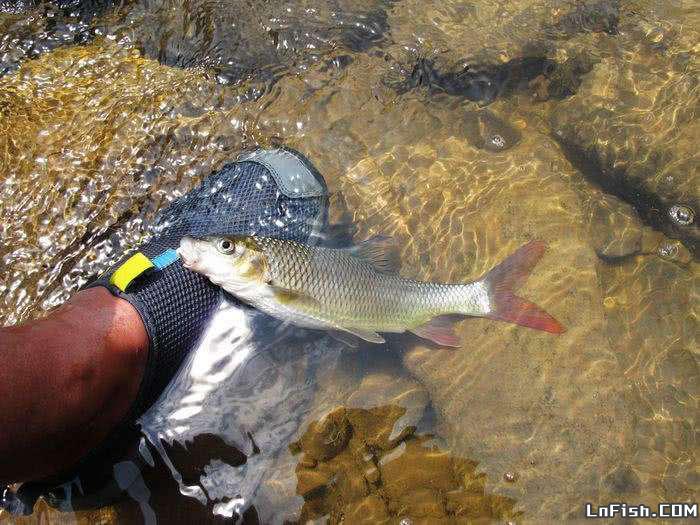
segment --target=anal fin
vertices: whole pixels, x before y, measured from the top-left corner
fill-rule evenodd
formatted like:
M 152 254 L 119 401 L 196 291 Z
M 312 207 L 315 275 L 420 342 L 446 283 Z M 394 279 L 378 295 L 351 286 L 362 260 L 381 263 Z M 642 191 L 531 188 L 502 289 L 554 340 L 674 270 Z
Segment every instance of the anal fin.
M 340 330 L 329 330 L 328 333 L 332 338 L 338 341 L 343 343 L 349 347 L 355 349 L 359 347 L 359 341 L 358 337 L 353 335 L 348 332 Z
M 424 324 L 409 330 L 420 337 L 431 341 L 441 346 L 458 347 L 462 346 L 459 338 L 454 332 L 454 323 L 461 318 L 453 315 L 441 315 L 434 318 Z
M 375 332 L 370 330 L 364 330 L 352 328 L 352 329 L 344 327 L 339 327 L 339 329 L 349 333 L 358 337 L 366 341 L 371 342 L 376 344 L 380 344 L 385 343 L 385 339 L 382 336 Z

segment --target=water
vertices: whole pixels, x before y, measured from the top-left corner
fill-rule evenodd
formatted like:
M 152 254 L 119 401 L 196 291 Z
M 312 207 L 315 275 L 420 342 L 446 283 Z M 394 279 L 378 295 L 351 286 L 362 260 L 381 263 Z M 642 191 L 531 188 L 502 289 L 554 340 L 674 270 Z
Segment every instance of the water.
M 389 337 L 387 346 L 350 350 L 322 335 L 287 331 L 266 339 L 255 336 L 260 315 L 223 308 L 205 339 L 143 422 L 143 438 L 113 471 L 131 496 L 103 509 L 56 512 L 40 501 L 33 516 L 17 520 L 0 511 L 0 522 L 171 522 L 216 521 L 240 508 L 249 521 L 299 520 L 440 522 L 473 519 L 544 522 L 582 514 L 583 503 L 698 501 L 696 422 L 698 391 L 697 317 L 698 189 L 698 2 L 616 1 L 423 2 L 413 1 L 213 2 L 156 2 L 14 5 L 2 15 L 0 102 L 0 320 L 9 325 L 44 315 L 143 238 L 156 212 L 248 146 L 286 144 L 306 153 L 325 177 L 332 192 L 331 216 L 353 219 L 359 239 L 379 233 L 397 236 L 402 247 L 403 275 L 455 282 L 476 278 L 530 238 L 546 239 L 550 248 L 522 291 L 568 326 L 560 338 L 488 320 L 469 319 L 458 326 L 463 349 L 439 349 L 408 337 Z

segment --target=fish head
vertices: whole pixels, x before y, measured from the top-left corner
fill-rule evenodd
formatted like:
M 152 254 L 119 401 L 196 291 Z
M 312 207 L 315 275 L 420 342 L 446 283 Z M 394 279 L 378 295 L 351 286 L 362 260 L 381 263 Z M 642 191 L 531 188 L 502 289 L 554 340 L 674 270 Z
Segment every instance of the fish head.
M 260 245 L 251 237 L 238 236 L 226 237 L 211 237 L 197 238 L 184 236 L 177 251 L 185 268 L 207 276 L 213 283 L 222 286 L 229 292 L 234 293 L 253 284 L 263 283 L 266 279 L 267 269 L 267 260 Z

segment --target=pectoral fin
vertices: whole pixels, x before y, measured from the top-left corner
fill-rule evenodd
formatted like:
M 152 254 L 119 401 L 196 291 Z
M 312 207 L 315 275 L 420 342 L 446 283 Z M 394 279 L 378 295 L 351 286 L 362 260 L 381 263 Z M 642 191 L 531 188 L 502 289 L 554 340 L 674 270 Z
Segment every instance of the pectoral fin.
M 280 304 L 289 305 L 294 305 L 307 308 L 313 308 L 320 309 L 320 303 L 312 297 L 295 291 L 271 285 L 274 290 L 275 297 L 279 302 Z
M 427 339 L 439 345 L 454 347 L 460 347 L 461 343 L 459 338 L 454 332 L 454 323 L 458 318 L 448 315 L 444 315 L 435 317 L 426 323 L 420 326 L 409 330 L 420 337 Z
M 306 310 L 310 309 L 321 310 L 321 304 L 314 298 L 299 292 L 276 286 L 272 283 L 267 283 L 274 291 L 274 295 L 280 304 L 298 307 Z M 351 337 L 343 337 L 342 332 L 347 333 L 369 342 L 380 344 L 385 342 L 385 339 L 375 332 L 370 330 L 365 330 L 334 325 L 329 322 L 329 325 L 334 327 L 336 331 L 342 333 L 331 333 L 334 337 L 352 346 L 349 341 Z

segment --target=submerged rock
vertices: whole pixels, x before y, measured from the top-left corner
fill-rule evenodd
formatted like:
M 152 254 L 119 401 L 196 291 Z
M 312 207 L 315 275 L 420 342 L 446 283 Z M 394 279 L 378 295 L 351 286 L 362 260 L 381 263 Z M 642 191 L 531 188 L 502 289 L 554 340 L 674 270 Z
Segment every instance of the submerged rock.
M 511 60 L 506 63 L 489 66 L 467 65 L 461 71 L 440 73 L 434 72 L 431 87 L 444 90 L 448 94 L 465 96 L 468 100 L 480 101 L 488 103 L 492 101 L 498 96 L 505 96 L 516 91 L 525 89 L 531 80 L 541 75 L 545 75 L 553 71 L 556 63 L 544 57 L 526 57 Z
M 355 514 L 355 505 L 369 506 L 368 512 L 379 512 L 372 498 L 381 482 L 376 456 L 384 451 L 391 450 L 415 434 L 424 418 L 429 401 L 427 393 L 418 382 L 408 376 L 395 355 L 389 352 L 380 353 L 371 345 L 357 349 L 350 349 L 328 337 L 329 347 L 337 353 L 325 352 L 315 371 L 316 396 L 304 417 L 304 421 L 289 447 L 281 452 L 262 483 L 256 499 L 256 508 L 262 522 L 298 521 L 320 502 L 332 500 L 336 506 L 348 501 L 344 512 Z
M 591 71 L 594 62 L 591 58 L 584 54 L 580 54 L 566 59 L 563 63 L 558 63 L 549 74 L 536 77 L 530 85 L 533 89 L 532 95 L 534 100 L 541 101 L 552 99 L 563 99 L 576 94 L 584 76 Z
M 523 93 L 528 94 L 533 100 L 540 101 L 570 97 L 576 93 L 584 75 L 590 71 L 594 61 L 585 54 L 575 55 L 560 62 L 542 55 L 536 55 L 515 58 L 503 63 L 480 63 L 474 59 L 460 59 L 455 66 L 447 64 L 442 61 L 420 58 L 411 67 L 399 67 L 403 75 L 389 75 L 385 82 L 402 94 L 412 89 L 426 89 L 431 95 L 446 94 L 487 105 L 499 98 L 510 98 Z
M 370 437 L 368 443 L 379 446 L 383 443 L 394 444 L 394 442 L 414 433 L 418 427 L 429 404 L 429 397 L 427 391 L 420 385 L 407 377 L 395 373 L 380 372 L 369 374 L 363 378 L 356 391 L 351 394 L 347 401 L 347 407 L 362 408 L 370 407 L 379 403 L 400 407 L 403 411 L 397 420 L 388 416 L 383 423 L 373 425 L 379 433 Z M 353 424 L 363 427 L 364 423 L 360 421 Z
M 606 476 L 604 481 L 609 487 L 611 492 L 621 496 L 628 495 L 638 495 L 641 491 L 641 482 L 638 475 L 636 473 L 630 466 L 622 465 L 617 467 Z
M 603 0 L 591 2 L 578 2 L 571 10 L 563 11 L 558 10 L 554 20 L 546 26 L 546 31 L 552 38 L 566 38 L 580 32 L 604 32 L 610 34 L 616 34 L 620 18 L 620 0 Z
M 692 211 L 700 208 L 700 185 L 697 167 L 700 163 L 696 144 L 700 126 L 694 115 L 700 99 L 698 87 L 699 69 L 691 62 L 678 70 L 673 65 L 680 55 L 664 56 L 653 52 L 645 57 L 647 66 L 641 67 L 617 54 L 603 58 L 584 79 L 578 96 L 565 101 L 552 115 L 552 127 L 555 138 L 562 144 L 570 159 L 593 183 L 631 204 L 646 223 L 661 229 L 669 236 L 681 239 L 696 257 L 700 252 L 700 227 Z M 627 41 L 616 41 L 617 45 L 636 46 L 631 35 Z
M 426 10 L 425 3 L 418 0 L 406 0 L 394 6 L 389 15 L 392 26 L 393 45 L 388 46 L 391 54 L 403 65 L 396 68 L 401 74 L 393 76 L 390 83 L 401 93 L 413 88 L 428 88 L 432 94 L 445 93 L 487 105 L 500 97 L 509 98 L 525 93 L 537 100 L 562 99 L 576 94 L 582 78 L 590 69 L 595 57 L 588 48 L 570 49 L 568 55 L 561 52 L 571 38 L 581 35 L 616 34 L 621 14 L 618 1 L 582 0 L 572 3 L 563 3 L 555 0 L 511 2 L 506 5 L 483 2 L 469 4 L 439 3 Z
M 379 495 L 371 495 L 345 507 L 343 514 L 349 523 L 388 523 L 390 519 L 384 500 Z
M 599 256 L 605 259 L 611 259 L 629 256 L 640 252 L 642 245 L 642 224 L 632 206 L 614 197 L 602 194 L 599 199 L 595 199 L 591 204 L 591 216 L 589 224 L 593 248 Z
M 0 143 L 5 155 L 0 158 L 0 170 L 3 174 L 0 233 L 5 241 L 0 250 L 4 273 L 0 278 L 0 321 L 12 324 L 59 305 L 74 291 L 115 262 L 123 253 L 144 238 L 159 208 L 177 194 L 183 194 L 216 166 L 231 159 L 230 149 L 239 149 L 249 138 L 241 130 L 246 128 L 245 113 L 227 117 L 221 109 L 237 105 L 236 92 L 225 92 L 199 72 L 170 68 L 144 58 L 136 51 L 104 42 L 94 45 L 62 47 L 23 64 L 20 72 L 0 78 L 0 103 L 5 110 L 0 115 Z M 219 112 L 207 112 L 206 108 L 218 107 Z
M 110 0 L 53 0 L 45 2 L 6 2 L 0 5 L 0 13 L 7 13 L 0 21 L 6 38 L 0 39 L 0 76 L 17 68 L 21 62 L 63 45 L 88 43 L 97 38 L 106 37 L 126 46 L 134 46 L 146 56 L 171 66 L 208 68 L 220 84 L 239 84 L 245 81 L 256 83 L 249 96 L 254 98 L 264 92 L 266 83 L 276 80 L 288 69 L 310 64 L 337 50 L 362 52 L 381 44 L 389 30 L 386 11 L 392 0 L 365 0 L 358 2 L 343 0 L 321 0 L 312 8 L 283 0 L 261 3 L 253 10 L 243 2 L 196 0 L 184 3 L 172 0 L 138 1 L 121 3 Z M 336 67 L 342 66 L 343 60 L 336 62 Z
M 351 436 L 351 426 L 344 408 L 338 408 L 318 421 L 311 424 L 300 445 L 306 452 L 306 456 L 316 461 L 326 461 L 332 458 L 345 448 Z
M 293 449 L 303 457 L 297 468 L 297 493 L 305 499 L 298 520 L 304 522 L 313 519 L 326 518 L 331 523 L 339 523 L 352 517 L 352 523 L 389 523 L 397 520 L 443 522 L 463 519 L 502 520 L 518 516 L 514 501 L 509 498 L 491 494 L 486 489 L 486 477 L 477 473 L 475 462 L 454 456 L 439 448 L 428 436 L 405 436 L 397 441 L 388 440 L 383 428 L 394 426 L 402 413 L 396 406 L 389 405 L 368 409 L 342 409 L 352 423 L 351 437 L 344 450 L 311 468 L 302 466 L 308 456 L 315 457 L 315 452 L 307 447 L 314 442 L 317 424 L 312 423 L 299 442 L 293 444 Z
M 220 83 L 228 84 L 246 81 L 256 83 L 264 92 L 266 83 L 275 81 L 290 69 L 302 69 L 336 50 L 361 52 L 379 44 L 385 37 L 388 30 L 386 8 L 391 2 L 387 0 L 364 0 L 360 2 L 349 2 L 345 0 L 322 0 L 313 6 L 281 0 L 259 4 L 253 10 L 246 3 L 221 0 L 195 0 L 187 3 L 185 9 L 178 0 L 135 1 L 117 21 L 106 20 L 106 30 L 114 34 L 117 40 L 128 39 L 146 55 L 168 65 L 183 67 L 205 67 L 214 71 Z
M 472 145 L 478 148 L 496 152 L 506 150 L 517 144 L 520 140 L 520 134 L 518 130 L 508 124 L 489 110 L 484 109 L 477 111 L 469 111 L 464 114 L 463 119 L 463 124 L 464 134 Z
M 555 61 L 542 57 L 525 57 L 511 60 L 505 64 L 482 65 L 461 63 L 458 70 L 442 70 L 438 64 L 432 60 L 420 59 L 413 67 L 406 80 L 396 86 L 400 93 L 416 88 L 427 88 L 430 93 L 443 93 L 463 97 L 469 100 L 486 104 L 493 102 L 496 98 L 509 96 L 516 92 L 528 90 L 530 81 L 536 78 L 551 75 L 557 67 Z

